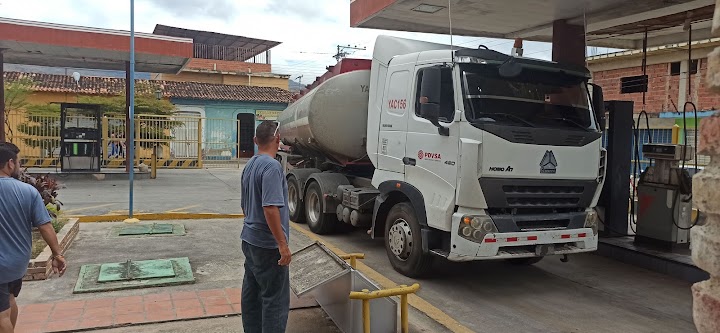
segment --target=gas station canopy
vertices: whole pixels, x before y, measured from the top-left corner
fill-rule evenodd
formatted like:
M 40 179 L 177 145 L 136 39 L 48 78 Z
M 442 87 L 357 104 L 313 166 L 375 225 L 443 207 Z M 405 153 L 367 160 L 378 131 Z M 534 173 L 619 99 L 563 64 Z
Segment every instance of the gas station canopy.
M 451 14 L 453 34 L 471 36 L 502 38 L 522 38 L 526 40 L 552 42 L 553 22 L 563 20 L 572 25 L 587 25 L 587 45 L 628 49 L 640 49 L 647 30 L 648 46 L 660 46 L 688 41 L 688 33 L 683 26 L 690 20 L 694 40 L 710 38 L 710 31 L 714 9 L 714 0 L 596 0 L 589 1 L 571 0 L 525 0 L 519 1 L 497 0 L 423 0 L 352 0 L 351 5 L 351 26 L 356 27 L 445 34 L 449 34 L 449 14 Z
M 5 63 L 60 67 L 118 70 L 124 71 L 129 60 L 130 32 L 125 31 L 73 26 L 39 22 L 0 18 L 0 51 L 3 51 Z M 193 55 L 193 43 L 192 39 L 141 33 L 135 33 L 136 60 L 135 71 L 157 73 L 178 73 Z

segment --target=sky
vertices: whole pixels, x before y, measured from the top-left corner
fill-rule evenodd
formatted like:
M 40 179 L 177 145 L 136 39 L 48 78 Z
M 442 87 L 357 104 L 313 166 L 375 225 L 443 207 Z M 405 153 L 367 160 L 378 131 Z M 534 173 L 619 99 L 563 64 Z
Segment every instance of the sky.
M 450 44 L 450 36 L 354 28 L 350 28 L 350 0 L 135 0 L 135 31 L 151 33 L 157 23 L 185 28 L 230 34 L 282 42 L 272 50 L 271 60 L 274 73 L 291 75 L 291 79 L 307 84 L 325 72 L 325 68 L 337 62 L 333 57 L 337 50 L 337 45 L 348 45 L 367 48 L 363 51 L 355 51 L 350 57 L 370 59 L 375 38 L 381 34 Z M 130 10 L 129 1 L 89 0 L 0 0 L 0 17 L 92 27 L 123 30 L 130 30 Z M 473 37 L 453 36 L 453 44 L 467 47 L 476 47 L 481 44 L 504 53 L 510 53 L 513 42 L 509 40 Z M 525 56 L 546 59 L 551 57 L 551 45 L 547 43 L 524 42 Z

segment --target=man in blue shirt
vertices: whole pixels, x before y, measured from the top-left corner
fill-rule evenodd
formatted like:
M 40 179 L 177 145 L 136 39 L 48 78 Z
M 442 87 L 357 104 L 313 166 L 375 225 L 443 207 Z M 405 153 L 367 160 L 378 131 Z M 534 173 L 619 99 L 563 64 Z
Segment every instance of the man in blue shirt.
M 244 333 L 285 333 L 289 309 L 289 266 L 291 259 L 291 253 L 288 246 L 289 236 L 289 220 L 287 184 L 281 164 L 275 158 L 280 142 L 277 132 L 278 124 L 270 121 L 265 121 L 257 127 L 255 141 L 258 146 L 258 154 L 249 160 L 242 173 L 241 185 L 242 191 L 241 204 L 245 217 L 241 236 L 242 242 L 242 250 L 245 256 L 245 273 L 243 282 L 241 303 Z
M 54 272 L 62 276 L 66 269 L 66 263 L 60 252 L 60 247 L 47 210 L 39 192 L 32 186 L 17 180 L 20 175 L 19 149 L 11 143 L 0 143 L 0 333 L 13 333 L 17 321 L 18 311 L 15 299 L 19 294 L 22 284 L 22 279 L 26 272 L 28 263 L 31 258 L 32 234 L 32 228 L 37 227 L 43 238 L 52 250 L 53 259 L 52 264 Z

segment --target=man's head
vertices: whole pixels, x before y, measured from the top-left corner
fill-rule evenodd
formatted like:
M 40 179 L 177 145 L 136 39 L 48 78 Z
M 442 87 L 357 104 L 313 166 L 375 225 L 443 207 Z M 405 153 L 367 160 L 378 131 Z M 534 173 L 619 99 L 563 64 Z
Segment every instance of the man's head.
M 256 131 L 255 142 L 258 146 L 259 150 L 269 152 L 274 152 L 278 150 L 280 139 L 277 131 L 279 124 L 273 121 L 264 121 L 257 127 Z
M 20 176 L 20 162 L 18 156 L 20 151 L 18 147 L 11 143 L 0 143 L 0 175 L 9 176 L 18 179 Z

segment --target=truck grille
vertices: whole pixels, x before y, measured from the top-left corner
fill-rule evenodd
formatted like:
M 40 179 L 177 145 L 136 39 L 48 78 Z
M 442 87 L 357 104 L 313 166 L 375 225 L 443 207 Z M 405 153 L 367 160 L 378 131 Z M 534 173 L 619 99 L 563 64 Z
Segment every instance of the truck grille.
M 515 186 L 509 185 L 502 188 L 506 198 L 507 204 L 511 207 L 545 207 L 549 206 L 556 207 L 573 207 L 577 206 L 580 200 L 579 196 L 584 192 L 584 187 L 580 186 Z
M 509 209 L 532 209 L 551 208 L 555 209 L 582 208 L 588 207 L 591 202 L 598 184 L 595 179 L 582 181 L 566 180 L 507 179 L 490 178 L 481 178 L 479 181 L 487 202 L 488 208 Z

